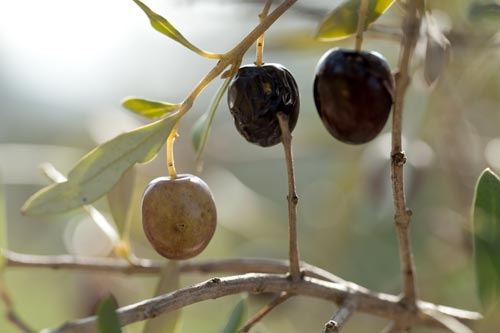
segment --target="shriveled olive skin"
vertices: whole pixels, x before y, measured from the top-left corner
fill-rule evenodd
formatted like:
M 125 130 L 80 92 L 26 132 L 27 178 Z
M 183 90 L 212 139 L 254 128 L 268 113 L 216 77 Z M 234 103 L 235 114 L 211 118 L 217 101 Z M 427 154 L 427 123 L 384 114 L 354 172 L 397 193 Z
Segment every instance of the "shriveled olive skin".
M 157 178 L 148 184 L 144 192 L 142 202 L 142 221 L 145 234 L 150 243 L 159 254 L 170 259 L 186 259 L 194 257 L 204 250 L 210 241 L 215 231 L 217 218 L 215 202 L 209 188 L 205 182 L 196 176 L 182 173 L 175 178 L 167 177 Z
M 281 142 L 281 132 L 277 116 L 277 112 L 282 112 L 288 116 L 288 123 L 290 131 L 294 129 L 298 119 L 300 104 L 300 98 L 297 83 L 289 71 L 280 64 L 269 63 L 261 66 L 247 65 L 240 67 L 237 73 L 231 82 L 228 91 L 228 105 L 238 132 L 248 141 L 263 147 L 273 146 Z
M 368 142 L 378 135 L 385 125 L 393 103 L 394 82 L 389 66 L 383 56 L 375 52 L 357 51 L 338 48 L 333 48 L 324 54 L 317 65 L 314 82 L 314 98 L 317 110 L 324 125 L 331 135 L 343 142 L 351 144 L 360 144 Z

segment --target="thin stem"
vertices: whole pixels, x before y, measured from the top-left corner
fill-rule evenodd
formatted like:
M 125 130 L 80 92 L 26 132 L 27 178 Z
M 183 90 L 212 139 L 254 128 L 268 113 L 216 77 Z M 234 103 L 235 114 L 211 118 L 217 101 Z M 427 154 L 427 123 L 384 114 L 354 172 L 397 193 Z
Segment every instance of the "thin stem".
M 288 203 L 289 227 L 289 249 L 290 271 L 292 281 L 296 281 L 300 280 L 300 267 L 297 234 L 297 210 L 298 198 L 296 193 L 294 169 L 294 165 L 292 153 L 292 137 L 288 123 L 288 118 L 283 112 L 278 112 L 277 116 L 282 134 L 282 142 L 284 148 L 288 179 L 288 192 L 287 199 Z
M 179 125 L 179 121 L 177 121 L 177 122 L 172 129 L 167 139 L 166 150 L 167 166 L 169 174 L 171 178 L 175 178 L 177 177 L 177 173 L 175 168 L 174 153 L 174 152 L 173 148 L 175 140 L 178 136 L 177 129 Z
M 357 30 L 355 38 L 355 50 L 359 52 L 361 50 L 363 39 L 363 33 L 365 29 L 366 25 L 366 21 L 367 15 L 368 10 L 369 0 L 361 0 L 360 5 L 358 12 L 358 21 Z
M 246 323 L 239 331 L 245 333 L 250 331 L 252 327 L 256 324 L 261 320 L 274 309 L 281 304 L 288 300 L 292 295 L 286 292 L 282 292 L 268 304 L 257 313 L 250 319 Z
M 344 301 L 336 313 L 332 317 L 325 325 L 324 328 L 323 333 L 339 333 L 342 328 L 349 319 L 358 306 L 358 299 L 355 297 L 350 297 Z
M 402 119 L 404 100 L 409 81 L 409 65 L 411 56 L 418 38 L 420 23 L 420 18 L 417 12 L 417 0 L 409 0 L 408 5 L 407 13 L 403 23 L 403 38 L 401 44 L 399 63 L 399 71 L 396 75 L 396 83 L 392 127 L 391 175 L 395 213 L 394 219 L 398 240 L 403 289 L 403 297 L 402 301 L 411 307 L 415 308 L 417 297 L 415 278 L 415 272 L 412 254 L 409 229 L 411 217 L 411 211 L 407 208 L 405 195 L 403 175 L 403 166 L 406 160 L 406 156 L 402 148 Z
M 256 58 L 255 65 L 260 66 L 264 65 L 263 64 L 263 53 L 265 34 L 261 34 L 257 40 L 256 53 Z M 260 22 L 262 23 L 262 22 L 267 16 L 271 5 L 273 1 L 274 0 L 267 0 L 262 11 L 259 15 Z
M 14 309 L 14 305 L 5 285 L 5 281 L 2 276 L 0 279 L 0 300 L 4 303 L 6 310 L 6 316 L 9 321 L 20 330 L 25 333 L 33 333 L 34 331 L 22 320 Z

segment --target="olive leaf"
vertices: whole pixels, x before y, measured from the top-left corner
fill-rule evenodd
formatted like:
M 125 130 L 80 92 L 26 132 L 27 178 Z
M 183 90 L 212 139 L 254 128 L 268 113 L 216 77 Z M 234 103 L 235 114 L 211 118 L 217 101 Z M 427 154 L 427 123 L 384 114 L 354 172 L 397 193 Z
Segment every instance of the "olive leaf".
M 427 37 L 426 52 L 424 66 L 424 77 L 428 85 L 432 85 L 441 75 L 448 63 L 450 55 L 450 43 L 439 28 L 431 15 L 428 11 L 425 16 L 427 31 Z
M 224 81 L 220 87 L 212 100 L 209 110 L 202 115 L 193 126 L 191 134 L 192 142 L 194 149 L 197 154 L 197 161 L 200 162 L 210 131 L 211 126 L 216 110 L 217 110 L 221 100 L 229 85 L 232 79 L 232 75 Z
M 7 221 L 5 197 L 4 186 L 2 180 L 1 173 L 0 175 L 0 251 L 6 250 L 8 245 L 7 242 Z M 5 257 L 0 252 L 0 274 L 5 266 Z
M 322 21 L 319 26 L 316 33 L 315 38 L 324 41 L 329 41 L 344 38 L 356 33 L 358 21 L 358 13 L 360 6 L 361 0 L 346 0 L 329 12 Z M 368 11 L 366 19 L 366 27 L 380 17 L 395 1 L 393 0 L 369 0 Z
M 222 331 L 222 333 L 238 333 L 240 328 L 244 323 L 245 319 L 247 315 L 247 302 L 246 298 L 242 298 L 233 308 L 227 322 Z
M 119 180 L 107 194 L 107 199 L 111 214 L 116 225 L 121 239 L 127 232 L 128 221 L 130 217 L 132 202 L 135 186 L 136 172 L 136 168 L 132 167 L 124 173 Z
M 181 324 L 181 314 L 182 316 L 181 308 L 177 310 L 162 314 L 154 318 L 147 321 L 143 329 L 143 333 L 155 333 L 160 332 L 171 333 L 180 332 Z M 177 261 L 169 261 L 162 269 L 160 278 L 154 296 L 157 296 L 171 292 L 180 288 L 180 270 Z
M 136 113 L 151 119 L 160 118 L 166 115 L 171 112 L 179 109 L 181 104 L 174 104 L 157 101 L 153 101 L 139 98 L 130 97 L 122 100 L 122 105 L 129 110 Z
M 202 50 L 195 46 L 184 37 L 168 20 L 153 11 L 147 6 L 139 0 L 133 0 L 144 12 L 148 17 L 153 28 L 159 32 L 174 40 L 178 42 L 187 48 L 203 56 L 208 56 L 212 54 Z
M 98 329 L 99 333 L 120 333 L 122 332 L 120 324 L 119 319 L 116 312 L 117 306 L 116 300 L 110 295 L 102 300 L 99 304 L 97 311 L 97 321 Z
M 474 250 L 474 255 L 479 297 L 485 310 L 492 306 L 498 305 L 500 300 L 500 196 L 500 178 L 489 169 L 485 169 L 479 178 L 476 186 L 472 209 Z
M 29 198 L 22 208 L 22 212 L 27 215 L 38 215 L 58 213 L 70 210 L 80 206 L 89 204 L 98 199 L 108 192 L 120 178 L 123 173 L 136 163 L 145 163 L 153 159 L 161 148 L 173 127 L 178 117 L 174 116 L 162 119 L 155 122 L 120 135 L 111 140 L 100 145 L 83 157 L 69 173 L 67 181 L 50 185 L 37 192 Z
M 471 21 L 476 22 L 487 22 L 498 23 L 500 20 L 500 4 L 495 2 L 487 3 L 481 3 L 477 2 L 470 5 L 469 10 L 468 16 Z

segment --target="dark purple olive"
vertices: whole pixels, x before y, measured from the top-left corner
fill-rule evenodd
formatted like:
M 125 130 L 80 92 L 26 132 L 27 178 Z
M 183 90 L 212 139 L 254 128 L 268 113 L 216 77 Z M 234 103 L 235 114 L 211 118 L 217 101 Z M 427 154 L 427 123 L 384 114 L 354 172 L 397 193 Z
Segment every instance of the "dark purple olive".
M 263 147 L 273 146 L 281 142 L 281 131 L 277 117 L 278 111 L 288 115 L 288 123 L 290 131 L 294 129 L 298 118 L 300 102 L 298 87 L 292 75 L 286 68 L 279 64 L 265 64 L 261 66 L 251 65 L 242 66 L 231 82 L 228 91 L 228 103 L 230 111 L 234 118 L 235 125 L 239 133 L 248 141 Z
M 388 118 L 393 103 L 394 81 L 387 62 L 383 56 L 375 52 L 357 51 L 338 48 L 333 48 L 324 54 L 317 65 L 314 82 L 314 98 L 317 110 L 324 125 L 331 135 L 344 143 L 355 144 L 360 144 L 368 142 L 378 135 L 383 128 Z

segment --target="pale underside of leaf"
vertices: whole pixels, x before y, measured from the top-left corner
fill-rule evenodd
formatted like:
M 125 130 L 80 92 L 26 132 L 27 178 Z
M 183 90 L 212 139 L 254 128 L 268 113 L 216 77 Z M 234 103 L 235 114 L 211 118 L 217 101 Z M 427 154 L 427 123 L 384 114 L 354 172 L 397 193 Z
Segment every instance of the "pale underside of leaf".
M 126 171 L 112 189 L 107 195 L 108 203 L 110 210 L 118 230 L 120 237 L 122 237 L 127 234 L 127 230 L 131 216 L 131 209 L 133 205 L 132 199 L 134 194 L 136 175 L 136 168 L 132 167 Z
M 482 304 L 485 309 L 500 304 L 500 201 L 500 178 L 490 170 L 486 169 L 479 178 L 476 188 L 473 207 L 474 253 L 479 296 Z
M 111 190 L 123 173 L 136 163 L 146 163 L 155 157 L 165 141 L 178 117 L 172 116 L 155 122 L 120 135 L 111 140 L 100 145 L 83 157 L 69 173 L 67 182 L 53 184 L 34 194 L 25 204 L 22 209 L 23 213 L 29 215 L 38 215 L 58 213 L 70 210 L 83 205 L 89 204 L 98 199 Z
M 358 21 L 358 13 L 360 6 L 361 0 L 346 0 L 329 12 L 320 24 L 315 36 L 318 40 L 329 41 L 345 38 L 355 33 L 356 33 Z M 365 24 L 365 28 L 379 18 L 394 2 L 394 0 L 369 0 L 368 12 Z
M 427 40 L 426 51 L 424 66 L 424 77 L 427 83 L 431 85 L 441 76 L 448 62 L 450 54 L 450 43 L 439 28 L 430 13 L 426 13 Z
M 148 100 L 134 97 L 130 97 L 125 99 L 122 103 L 124 107 L 133 112 L 151 119 L 159 118 L 163 117 L 169 113 L 176 110 L 180 108 L 180 104 L 174 104 L 157 101 Z

